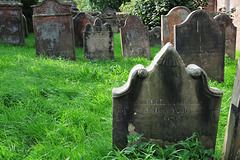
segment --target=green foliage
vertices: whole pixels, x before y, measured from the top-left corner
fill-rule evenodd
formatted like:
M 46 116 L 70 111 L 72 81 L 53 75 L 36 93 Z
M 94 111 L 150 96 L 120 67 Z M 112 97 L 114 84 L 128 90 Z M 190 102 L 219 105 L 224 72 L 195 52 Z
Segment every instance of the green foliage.
M 208 4 L 207 3 L 208 0 L 198 0 L 194 1 L 186 0 L 188 1 L 174 0 L 163 0 L 165 1 L 159 0 L 133 0 L 130 2 L 128 2 L 121 6 L 120 9 L 121 11 L 128 12 L 131 14 L 133 14 L 139 16 L 143 23 L 149 27 L 149 29 L 151 29 L 156 26 L 160 26 L 160 19 L 161 15 L 166 15 L 170 10 L 176 6 L 185 6 L 191 10 L 195 10 L 199 7 L 204 7 Z
M 129 135 L 128 138 L 128 142 L 131 143 L 130 147 L 125 147 L 122 151 L 118 150 L 110 151 L 108 155 L 102 159 L 123 159 L 121 158 L 128 159 L 155 159 L 168 160 L 166 159 L 177 160 L 198 159 L 205 160 L 212 159 L 216 160 L 220 160 L 221 157 L 214 154 L 213 150 L 207 149 L 203 146 L 202 146 L 200 141 L 199 140 L 199 136 L 196 135 L 198 134 L 193 134 L 193 136 L 189 138 L 187 138 L 184 142 L 180 142 L 173 145 L 167 146 L 165 146 L 165 149 L 162 148 L 152 142 L 146 143 L 148 142 L 143 142 L 138 140 L 144 135 Z
M 128 2 L 130 0 L 120 0 L 116 1 L 108 0 L 89 0 L 90 2 L 90 4 L 93 10 L 96 11 L 103 11 L 107 8 L 109 8 L 113 9 L 117 11 L 119 11 L 119 7 L 120 7 L 122 3 Z
M 25 16 L 27 20 L 27 23 L 29 32 L 33 32 L 33 28 L 32 21 L 33 10 L 31 6 L 32 5 L 34 5 L 38 3 L 38 0 L 21 0 L 21 3 L 23 3 L 22 11 Z
M 92 11 L 92 6 L 91 8 L 89 0 L 75 0 L 76 5 L 77 3 L 77 8 L 81 11 Z

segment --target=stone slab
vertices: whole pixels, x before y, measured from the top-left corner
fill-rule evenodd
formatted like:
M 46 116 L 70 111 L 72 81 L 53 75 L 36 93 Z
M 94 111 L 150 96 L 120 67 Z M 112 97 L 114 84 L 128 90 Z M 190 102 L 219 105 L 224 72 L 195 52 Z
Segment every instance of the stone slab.
M 119 88 L 115 88 L 112 90 L 113 106 L 113 145 L 123 149 L 127 144 L 127 134 L 144 134 L 142 140 L 143 141 L 155 141 L 161 146 L 173 144 L 186 139 L 196 132 L 200 134 L 202 143 L 206 148 L 214 150 L 215 146 L 218 126 L 222 95 L 223 93 L 216 88 L 209 87 L 206 73 L 199 67 L 195 65 L 190 65 L 186 68 L 181 58 L 173 46 L 168 42 L 155 57 L 150 66 L 146 67 L 137 64 L 131 71 L 127 83 Z
M 163 46 L 168 42 L 172 43 L 174 46 L 174 25 L 179 24 L 181 24 L 187 17 L 191 12 L 187 7 L 182 6 L 178 6 L 173 8 L 172 8 L 167 15 L 161 15 L 161 36 L 162 46 Z
M 27 21 L 26 17 L 22 14 L 23 20 L 24 32 L 24 36 L 27 37 L 28 37 L 28 28 Z
M 90 15 L 86 12 L 80 12 L 73 18 L 74 28 L 75 44 L 76 47 L 83 47 L 83 32 L 85 29 L 86 24 L 88 23 L 93 24 L 95 19 L 95 18 Z
M 175 45 L 176 49 L 186 64 L 195 64 L 199 66 L 205 70 L 207 74 L 210 78 L 219 82 L 224 82 L 224 63 L 225 41 L 224 30 L 223 26 L 218 23 L 207 11 L 203 10 L 197 10 L 192 12 L 183 23 L 175 26 Z
M 104 23 L 106 24 L 102 25 L 102 21 L 98 18 L 96 18 L 93 25 L 92 26 L 89 22 L 86 26 L 83 35 L 84 39 L 83 40 L 84 53 L 84 57 L 88 59 L 113 59 L 114 57 L 114 38 L 110 23 Z
M 11 4 L 12 5 L 2 4 L 0 2 L 0 41 L 14 45 L 25 46 L 24 29 L 24 27 L 22 19 L 23 19 L 22 15 L 22 11 L 21 4 L 20 6 L 17 2 L 17 5 Z
M 149 31 L 150 46 L 161 46 L 161 27 L 159 26 L 154 27 L 152 30 Z
M 237 29 L 233 24 L 233 19 L 231 19 L 228 15 L 224 14 L 222 14 L 215 17 L 215 18 L 219 23 L 224 25 L 225 31 L 225 53 L 229 55 L 230 58 L 235 59 L 236 49 L 236 41 Z
M 120 28 L 121 41 L 122 51 L 123 57 L 137 57 L 141 56 L 146 57 L 150 57 L 150 50 L 149 33 L 147 27 L 143 25 L 139 17 L 132 15 L 126 20 L 125 25 L 123 28 Z
M 111 26 L 112 30 L 114 33 L 118 33 L 119 31 L 119 25 L 116 13 L 116 11 L 109 8 L 107 8 L 107 9 L 103 11 L 103 12 L 98 15 L 98 19 L 99 17 L 104 25 L 104 23 L 109 23 Z
M 73 25 L 72 17 L 70 11 L 71 5 L 62 4 L 56 0 L 45 0 L 41 3 L 33 6 L 33 28 L 35 37 L 36 51 L 36 55 L 46 55 L 50 57 L 58 57 L 60 56 L 74 60 L 76 59 L 75 52 L 74 44 Z
M 232 95 L 230 107 L 228 116 L 228 120 L 226 130 L 223 148 L 223 155 L 222 159 L 227 160 L 236 160 L 240 159 L 240 121 L 239 117 L 240 113 L 240 70 L 240 59 L 238 59 L 237 71 L 236 72 L 235 78 Z

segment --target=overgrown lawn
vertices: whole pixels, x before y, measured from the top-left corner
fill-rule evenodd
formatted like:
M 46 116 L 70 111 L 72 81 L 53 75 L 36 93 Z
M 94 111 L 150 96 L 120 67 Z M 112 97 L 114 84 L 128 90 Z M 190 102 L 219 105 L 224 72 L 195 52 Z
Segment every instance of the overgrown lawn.
M 115 60 L 92 61 L 84 59 L 83 48 L 76 48 L 77 61 L 71 61 L 61 58 L 53 59 L 42 56 L 36 56 L 34 41 L 34 35 L 30 34 L 29 38 L 26 38 L 26 47 L 13 46 L 4 44 L 0 44 L 0 159 L 10 159 L 14 160 L 19 159 L 68 159 L 100 159 L 108 154 L 112 148 L 112 88 L 119 87 L 123 85 L 127 81 L 130 70 L 137 64 L 141 64 L 148 66 L 153 58 L 160 49 L 160 47 L 155 47 L 151 48 L 151 58 L 122 58 L 120 38 L 119 34 L 115 35 L 114 43 L 115 53 Z M 240 57 L 240 52 L 237 52 L 236 60 L 231 60 L 226 55 L 225 66 L 225 82 L 221 84 L 211 80 L 210 85 L 221 89 L 224 93 L 222 104 L 217 141 L 216 152 L 221 153 L 230 103 L 237 63 L 237 58 Z

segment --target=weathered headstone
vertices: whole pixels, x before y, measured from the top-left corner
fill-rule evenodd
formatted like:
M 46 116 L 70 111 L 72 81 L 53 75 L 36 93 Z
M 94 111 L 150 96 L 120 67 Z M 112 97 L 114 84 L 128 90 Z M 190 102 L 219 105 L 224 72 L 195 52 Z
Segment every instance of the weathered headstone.
M 149 31 L 150 46 L 161 46 L 161 27 L 159 26 L 154 27 L 152 30 Z
M 240 111 L 240 59 L 238 59 L 238 64 L 236 73 L 235 80 L 233 88 L 232 96 L 229 113 L 228 118 L 227 126 L 225 136 L 223 148 L 223 158 L 221 159 L 228 160 L 239 160 L 240 158 L 240 115 L 239 117 Z
M 15 45 L 23 46 L 25 45 L 24 32 L 24 28 L 22 18 L 23 20 L 22 13 L 22 2 L 21 4 L 19 0 L 10 0 L 12 1 L 5 0 L 1 0 L 0 3 L 0 41 L 4 41 L 3 42 Z
M 83 47 L 83 32 L 85 29 L 86 24 L 89 23 L 93 24 L 95 19 L 90 15 L 86 12 L 80 12 L 73 18 L 74 28 L 75 42 L 75 46 L 78 47 Z
M 181 56 L 185 63 L 186 64 L 195 64 L 199 66 L 205 70 L 209 77 L 220 82 L 224 81 L 224 53 L 225 39 L 223 26 L 221 25 L 215 20 L 212 17 L 207 11 L 203 10 L 197 10 L 192 12 L 182 24 L 176 25 L 174 26 L 175 32 L 175 45 L 176 49 Z
M 47 55 L 51 57 L 56 57 L 61 56 L 75 60 L 76 58 L 75 54 L 73 28 L 73 23 L 71 14 L 70 9 L 71 5 L 67 4 L 63 4 L 56 0 L 43 0 L 40 4 L 32 6 L 33 8 L 33 26 L 35 38 L 36 50 L 36 54 L 38 55 L 42 54 Z
M 119 27 L 124 27 L 126 19 L 130 16 L 129 15 L 128 13 L 120 12 L 116 12 L 116 14 L 118 22 Z
M 149 33 L 147 27 L 143 25 L 139 17 L 132 15 L 126 20 L 125 25 L 123 28 L 120 28 L 121 41 L 122 51 L 123 57 L 138 57 L 136 56 L 150 57 L 150 50 Z
M 187 17 L 190 13 L 191 11 L 186 7 L 182 6 L 179 6 L 172 8 L 167 15 L 161 15 L 161 36 L 162 46 L 163 46 L 168 42 L 172 43 L 174 46 L 174 25 L 179 24 L 181 24 Z
M 119 27 L 116 14 L 116 11 L 113 10 L 109 8 L 107 8 L 107 9 L 98 15 L 99 16 L 97 17 L 101 19 L 103 24 L 105 23 L 109 23 L 111 25 L 112 29 L 112 30 L 114 33 L 118 33 L 119 31 Z
M 215 18 L 219 23 L 224 25 L 225 31 L 225 53 L 227 53 L 228 54 L 230 58 L 235 59 L 236 47 L 236 36 L 237 28 L 233 25 L 232 20 L 229 16 L 230 15 L 222 14 L 220 15 L 215 17 Z
M 22 14 L 23 20 L 24 31 L 23 29 L 24 33 L 24 36 L 27 37 L 28 37 L 28 30 L 27 21 L 26 17 Z
M 192 64 L 185 68 L 185 65 L 177 52 L 171 44 L 167 43 L 155 57 L 150 66 L 146 67 L 137 64 L 131 71 L 127 83 L 123 86 L 119 88 L 114 88 L 112 92 L 113 100 L 113 145 L 121 148 L 127 146 L 127 134 L 144 134 L 142 140 L 145 141 L 155 141 L 161 146 L 172 144 L 186 139 L 196 132 L 200 134 L 202 145 L 210 149 L 214 149 L 216 140 L 222 95 L 222 92 L 216 88 L 209 87 L 206 73 L 199 67 Z
M 114 57 L 114 38 L 110 23 L 105 23 L 103 26 L 101 20 L 98 18 L 96 18 L 93 25 L 92 26 L 89 22 L 86 26 L 83 35 L 84 39 L 83 40 L 84 53 L 84 57 L 88 59 L 113 59 Z

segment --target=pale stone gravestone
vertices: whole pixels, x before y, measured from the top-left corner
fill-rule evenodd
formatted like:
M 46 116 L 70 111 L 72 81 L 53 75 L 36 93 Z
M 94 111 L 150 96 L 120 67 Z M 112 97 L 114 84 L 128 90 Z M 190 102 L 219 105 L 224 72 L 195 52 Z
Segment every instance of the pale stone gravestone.
M 23 20 L 24 31 L 23 29 L 24 33 L 24 36 L 27 37 L 28 37 L 28 28 L 27 21 L 26 17 L 22 14 Z
M 192 64 L 185 68 L 185 65 L 178 53 L 170 43 L 167 43 L 155 57 L 150 66 L 146 67 L 137 64 L 131 71 L 127 83 L 123 86 L 119 88 L 114 88 L 112 92 L 113 100 L 113 145 L 121 148 L 127 146 L 127 134 L 144 134 L 142 140 L 145 141 L 151 140 L 156 142 L 161 146 L 173 144 L 186 139 L 196 132 L 200 134 L 202 145 L 210 149 L 214 149 L 216 140 L 222 95 L 222 92 L 216 88 L 209 87 L 206 73 L 199 67 Z
M 15 45 L 24 46 L 25 44 L 24 31 L 24 27 L 22 19 L 23 19 L 22 14 L 22 2 L 21 4 L 19 0 L 10 0 L 12 1 L 5 0 L 1 0 L 0 3 L 0 41 L 11 44 Z
M 149 33 L 147 27 L 143 25 L 139 17 L 132 15 L 126 20 L 125 25 L 123 28 L 120 28 L 121 41 L 122 51 L 123 57 L 136 57 L 141 56 L 146 57 L 150 57 L 150 50 Z
M 119 27 L 117 19 L 116 11 L 113 10 L 109 8 L 107 8 L 107 9 L 98 15 L 99 16 L 97 17 L 101 19 L 103 24 L 105 23 L 109 23 L 111 25 L 112 29 L 112 30 L 114 33 L 118 33 L 119 31 Z
M 191 11 L 186 7 L 182 6 L 178 6 L 173 8 L 167 13 L 169 14 L 165 15 L 161 15 L 161 36 L 162 46 L 163 46 L 168 42 L 172 43 L 174 46 L 174 25 L 179 24 L 181 24 L 187 17 L 190 13 Z
M 57 57 L 62 56 L 74 60 L 76 59 L 75 52 L 74 38 L 73 29 L 73 24 L 72 17 L 70 11 L 71 4 L 63 4 L 56 0 L 43 0 L 40 4 L 32 6 L 33 8 L 33 28 L 35 37 L 36 51 L 37 55 L 43 54 L 52 57 Z
M 230 15 L 222 14 L 215 17 L 215 18 L 219 23 L 224 25 L 225 31 L 225 53 L 229 55 L 230 58 L 235 59 L 236 47 L 236 36 L 237 28 L 233 25 L 232 20 L 229 16 Z
M 238 65 L 235 77 L 235 80 L 233 88 L 232 96 L 229 113 L 228 118 L 227 126 L 225 136 L 223 148 L 223 158 L 221 159 L 228 160 L 239 160 L 240 158 L 240 121 L 239 117 L 240 109 L 240 66 L 240 59 L 238 59 Z
M 152 30 L 149 31 L 150 46 L 161 46 L 161 27 L 159 26 L 154 27 Z
M 85 29 L 86 24 L 89 23 L 93 24 L 95 19 L 95 18 L 90 15 L 86 12 L 80 12 L 73 18 L 74 28 L 75 42 L 75 46 L 78 47 L 83 47 L 83 32 Z
M 88 59 L 113 59 L 114 57 L 114 38 L 110 23 L 105 23 L 103 26 L 101 20 L 98 18 L 96 18 L 93 25 L 92 26 L 89 22 L 86 26 L 83 35 L 84 39 L 83 40 L 84 53 L 84 57 Z
M 176 25 L 174 26 L 175 32 L 175 45 L 176 49 L 186 64 L 195 64 L 199 66 L 204 69 L 210 78 L 216 80 L 220 82 L 224 81 L 224 57 L 225 39 L 223 26 L 218 23 L 207 11 L 203 10 L 197 10 L 192 12 L 182 24 Z

